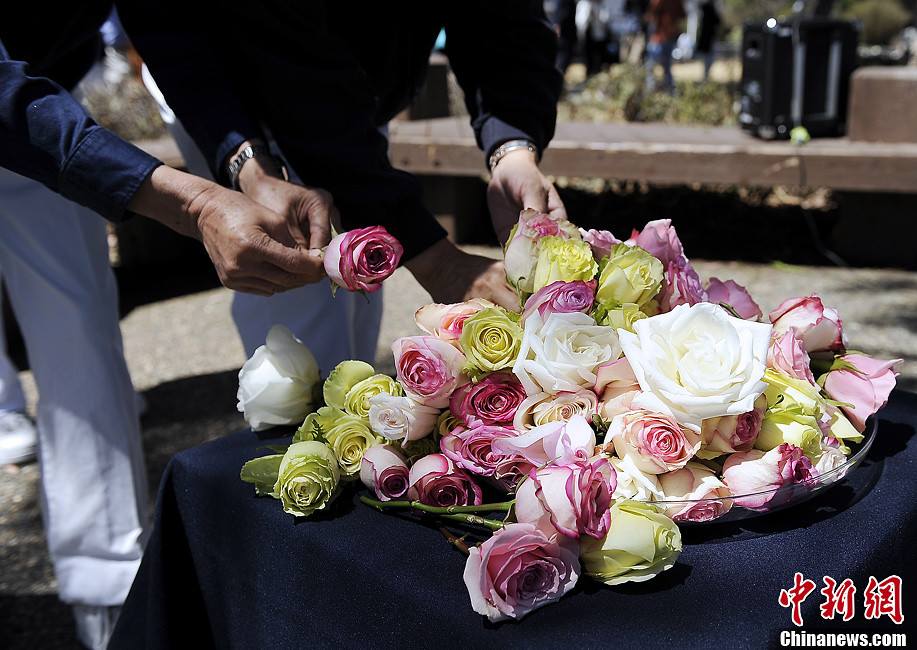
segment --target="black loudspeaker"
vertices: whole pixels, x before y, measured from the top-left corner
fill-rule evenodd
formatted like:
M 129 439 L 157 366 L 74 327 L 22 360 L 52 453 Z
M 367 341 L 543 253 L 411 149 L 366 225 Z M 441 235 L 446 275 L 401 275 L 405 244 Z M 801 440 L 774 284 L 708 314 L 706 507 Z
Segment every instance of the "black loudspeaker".
M 857 44 L 860 26 L 857 22 L 816 17 L 800 18 L 784 21 L 770 19 L 764 22 L 751 21 L 744 25 L 742 49 L 743 64 L 739 121 L 742 128 L 764 139 L 787 139 L 793 126 L 804 126 L 812 137 L 843 135 L 845 130 L 850 77 L 857 64 Z

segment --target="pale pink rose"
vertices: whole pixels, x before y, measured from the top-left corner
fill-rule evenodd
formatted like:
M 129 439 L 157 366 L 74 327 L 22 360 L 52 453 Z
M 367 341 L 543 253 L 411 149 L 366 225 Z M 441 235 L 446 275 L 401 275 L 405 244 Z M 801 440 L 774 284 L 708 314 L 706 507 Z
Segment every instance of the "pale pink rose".
M 475 298 L 461 303 L 451 304 L 429 304 L 422 307 L 415 313 L 415 321 L 419 328 L 425 332 L 459 347 L 458 342 L 464 322 L 479 311 L 488 307 L 495 307 L 496 305 L 487 299 Z
M 511 233 L 504 252 L 504 262 L 508 283 L 526 293 L 534 293 L 534 279 L 540 239 L 546 236 L 554 236 L 566 239 L 581 237 L 577 228 L 567 220 L 527 208 L 520 213 L 519 220 Z
M 746 289 L 732 280 L 722 281 L 714 277 L 709 280 L 706 287 L 707 301 L 717 304 L 728 304 L 742 318 L 748 320 L 760 320 L 763 316 L 763 312 L 751 297 Z
M 450 398 L 449 407 L 452 414 L 470 426 L 477 423 L 510 425 L 513 421 L 517 410 L 526 397 L 522 384 L 515 375 L 509 372 L 495 372 L 487 375 L 475 383 L 467 383 L 457 389 Z
M 367 488 L 374 491 L 377 497 L 382 501 L 404 498 L 407 494 L 409 485 L 409 471 L 406 460 L 401 452 L 392 445 L 384 444 L 377 444 L 366 450 L 363 455 L 360 472 L 360 479 Z
M 811 360 L 801 340 L 795 336 L 795 331 L 790 330 L 772 338 L 767 357 L 767 367 L 788 376 L 805 381 L 815 386 L 816 382 L 811 369 Z
M 403 253 L 402 245 L 380 225 L 347 231 L 336 236 L 329 244 L 325 252 L 323 260 L 324 268 L 330 279 L 340 286 L 350 291 L 362 290 L 371 293 L 380 289 L 383 281 L 389 277 L 397 268 Z
M 724 454 L 747 451 L 751 450 L 760 431 L 767 404 L 766 396 L 762 395 L 756 399 L 753 410 L 736 416 L 722 416 L 703 420 L 701 424 L 702 447 L 697 453 L 698 457 L 704 459 L 712 459 Z
M 482 503 L 482 494 L 481 489 L 467 472 L 459 468 L 445 455 L 433 453 L 421 458 L 412 465 L 409 471 L 409 498 L 427 505 L 442 507 L 455 506 L 478 505 Z
M 703 288 L 699 276 L 690 264 L 686 263 L 680 266 L 672 261 L 667 267 L 665 279 L 665 285 L 658 297 L 660 310 L 667 313 L 674 307 L 682 304 L 693 305 L 703 302 L 707 302 L 707 295 Z
M 679 267 L 684 267 L 688 265 L 688 261 L 684 253 L 683 247 L 669 218 L 649 222 L 639 234 L 635 229 L 630 239 L 626 243 L 642 248 L 661 261 L 666 268 L 673 264 Z
M 502 455 L 495 465 L 493 476 L 487 478 L 488 482 L 503 491 L 509 494 L 514 493 L 520 482 L 529 475 L 531 471 L 535 469 L 535 465 L 523 457 L 517 454 Z
M 731 493 L 729 489 L 716 475 L 713 471 L 700 463 L 691 461 L 683 468 L 659 476 L 659 482 L 664 495 L 663 500 L 671 502 L 664 504 L 666 514 L 677 522 L 689 521 L 694 522 L 710 521 L 724 515 L 732 506 Z
M 526 300 L 520 321 L 523 326 L 528 315 L 536 311 L 540 314 L 542 320 L 545 320 L 550 313 L 589 313 L 593 307 L 597 282 L 595 280 L 585 281 L 578 280 L 570 282 L 558 281 L 540 289 Z
M 818 476 L 818 472 L 799 447 L 787 443 L 783 443 L 766 452 L 757 449 L 731 454 L 725 461 L 723 471 L 723 481 L 735 496 L 735 503 L 744 507 L 759 508 L 766 505 L 771 508 L 784 504 L 792 498 L 792 490 L 780 492 L 772 492 L 776 489 L 810 481 Z M 799 486 L 803 489 L 811 489 L 812 484 Z
M 694 456 L 701 446 L 701 438 L 700 434 L 686 427 L 682 427 L 673 416 L 640 409 L 618 415 L 610 424 L 607 435 L 614 444 L 615 452 L 619 457 L 629 455 L 640 470 L 648 473 L 659 474 L 681 468 Z
M 847 461 L 847 453 L 845 453 L 844 448 L 839 440 L 829 435 L 823 435 L 821 442 L 821 453 L 815 465 L 815 469 L 821 474 L 834 470 Z M 847 471 L 841 471 L 838 475 L 838 479 L 843 477 Z
M 518 454 L 539 467 L 547 464 L 564 465 L 592 457 L 595 449 L 595 433 L 584 417 L 575 414 L 567 421 L 554 421 L 531 429 L 513 438 L 494 439 L 493 445 L 496 452 L 507 455 Z
M 392 343 L 392 348 L 398 380 L 406 392 L 419 402 L 427 406 L 438 408 L 446 407 L 453 392 L 468 381 L 463 371 L 466 359 L 462 352 L 447 342 L 432 336 L 399 337 Z
M 835 362 L 835 368 L 829 371 L 824 378 L 824 389 L 833 400 L 841 403 L 841 407 L 857 430 L 862 433 L 865 429 L 865 420 L 886 405 L 890 392 L 894 389 L 898 373 L 895 368 L 903 359 L 883 360 L 875 359 L 867 355 L 858 353 L 850 353 L 840 357 Z
M 588 389 L 582 389 L 575 392 L 563 391 L 553 394 L 542 392 L 525 398 L 517 410 L 513 425 L 519 432 L 554 421 L 567 421 L 575 415 L 580 415 L 591 422 L 593 414 L 598 410 L 598 400 L 594 392 Z
M 521 618 L 533 610 L 557 601 L 575 585 L 580 573 L 577 544 L 560 535 L 552 537 L 531 524 L 512 523 L 499 530 L 479 546 L 471 547 L 464 571 L 464 579 L 474 611 L 487 617 L 492 622 Z
M 599 397 L 597 412 L 604 422 L 609 422 L 618 415 L 631 410 L 631 401 L 640 392 L 639 383 L 627 358 L 623 357 L 610 363 L 605 364 L 599 367 L 596 372 L 597 377 L 595 391 Z
M 584 240 L 592 246 L 593 256 L 597 261 L 610 256 L 610 250 L 613 245 L 624 243 L 617 238 L 609 231 L 592 229 L 588 230 L 580 229 L 580 232 Z
M 440 446 L 442 453 L 453 461 L 457 466 L 480 476 L 489 477 L 494 475 L 497 465 L 507 455 L 494 450 L 493 443 L 495 439 L 510 438 L 517 436 L 515 430 L 504 427 L 479 423 L 469 428 L 457 427 L 441 439 Z
M 828 352 L 842 355 L 846 349 L 846 339 L 841 320 L 836 310 L 825 306 L 817 295 L 806 297 L 792 298 L 785 301 L 769 314 L 769 318 L 774 327 L 773 336 L 778 337 L 791 329 L 795 330 L 795 336 L 803 341 L 804 347 L 809 354 Z
M 389 440 L 397 441 L 403 446 L 428 436 L 433 430 L 440 415 L 439 408 L 426 406 L 416 401 L 409 396 L 394 396 L 387 393 L 381 393 L 370 397 L 368 415 L 369 424 L 374 432 Z
M 574 539 L 586 534 L 600 540 L 607 534 L 610 523 L 609 509 L 617 483 L 615 471 L 607 459 L 600 458 L 593 461 L 560 466 L 548 466 L 532 471 L 528 479 L 521 484 L 517 490 L 515 510 L 518 521 L 532 523 L 545 531 L 551 525 L 560 533 Z

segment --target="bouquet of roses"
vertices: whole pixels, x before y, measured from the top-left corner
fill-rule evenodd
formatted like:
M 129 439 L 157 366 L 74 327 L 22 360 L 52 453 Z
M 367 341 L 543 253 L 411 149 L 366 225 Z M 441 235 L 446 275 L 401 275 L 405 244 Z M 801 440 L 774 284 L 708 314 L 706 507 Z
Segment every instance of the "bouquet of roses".
M 287 513 L 304 516 L 327 506 L 345 483 L 359 479 L 376 497 L 361 500 L 379 509 L 404 508 L 484 528 L 490 535 L 476 547 L 445 531 L 451 541 L 469 554 L 464 577 L 474 609 L 494 621 L 519 617 L 564 595 L 583 573 L 607 584 L 646 580 L 673 566 L 682 548 L 678 522 L 710 521 L 736 505 L 762 510 L 784 505 L 795 489 L 808 490 L 820 476 L 844 464 L 853 444 L 862 440 L 867 419 L 886 403 L 900 360 L 882 361 L 848 350 L 840 317 L 815 296 L 786 300 L 766 319 L 746 290 L 731 281 L 700 281 L 668 220 L 655 221 L 623 242 L 606 231 L 582 231 L 566 220 L 524 210 L 504 250 L 507 279 L 521 296 L 519 314 L 482 300 L 422 307 L 414 317 L 423 334 L 399 338 L 392 344 L 397 378 L 376 373 L 370 364 L 347 360 L 320 382 L 317 369 L 299 370 L 291 350 L 282 354 L 311 409 L 320 386 L 322 406 L 305 416 L 289 447 L 247 463 L 241 475 L 261 493 L 280 498 Z M 240 409 L 258 411 L 241 397 L 254 372 L 246 366 L 240 374 Z M 278 338 L 295 347 L 293 336 L 278 329 L 269 334 L 267 348 Z M 248 418 L 253 428 L 271 418 Z M 485 503 L 485 494 L 502 495 Z

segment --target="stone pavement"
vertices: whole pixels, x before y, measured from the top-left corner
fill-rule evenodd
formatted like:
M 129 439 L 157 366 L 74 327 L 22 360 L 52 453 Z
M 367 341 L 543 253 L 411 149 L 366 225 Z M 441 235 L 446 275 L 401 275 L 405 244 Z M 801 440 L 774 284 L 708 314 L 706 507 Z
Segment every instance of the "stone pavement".
M 246 359 L 230 318 L 231 292 L 222 288 L 184 289 L 180 286 L 171 291 L 175 296 L 138 303 L 122 320 L 126 357 L 137 389 L 145 396 L 150 408 L 142 424 L 153 498 L 166 463 L 175 452 L 245 427 L 235 405 L 237 372 Z M 852 347 L 885 358 L 905 358 L 898 386 L 917 392 L 917 272 L 886 269 L 856 269 L 752 264 L 737 262 L 703 262 L 692 260 L 702 278 L 733 279 L 747 287 L 766 313 L 786 298 L 817 293 L 829 305 L 840 310 Z M 37 501 L 37 464 L 0 466 L 0 645 L 6 648 L 76 648 L 69 609 L 55 599 L 55 584 L 45 547 Z M 413 312 L 430 299 L 408 273 L 400 269 L 387 284 L 388 296 L 376 364 L 380 372 L 395 372 L 388 343 L 398 336 L 418 333 L 412 319 Z M 134 282 L 122 289 L 128 298 L 149 289 Z M 36 394 L 28 372 L 23 374 L 33 409 Z M 473 249 L 497 257 L 499 249 Z

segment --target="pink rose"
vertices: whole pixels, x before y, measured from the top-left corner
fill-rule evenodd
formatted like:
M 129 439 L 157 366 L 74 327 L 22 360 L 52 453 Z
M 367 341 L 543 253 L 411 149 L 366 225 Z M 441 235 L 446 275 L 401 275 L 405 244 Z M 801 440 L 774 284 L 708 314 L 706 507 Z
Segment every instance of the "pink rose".
M 427 505 L 442 507 L 453 506 L 479 505 L 483 502 L 481 489 L 465 471 L 459 468 L 448 458 L 441 454 L 429 454 L 416 461 L 409 470 L 409 498 Z
M 802 380 L 815 385 L 815 379 L 810 366 L 811 360 L 801 340 L 795 337 L 795 331 L 786 331 L 781 335 L 773 337 L 768 352 L 767 363 L 768 367 L 790 377 Z
M 626 356 L 599 367 L 596 372 L 597 377 L 595 389 L 599 396 L 597 411 L 600 416 L 605 422 L 609 422 L 618 415 L 631 410 L 631 402 L 640 390 L 639 383 Z
M 345 232 L 335 237 L 329 244 L 325 252 L 323 262 L 326 273 L 337 285 L 351 291 L 362 290 L 371 293 L 381 288 L 381 283 L 394 272 L 400 261 L 403 251 L 401 244 L 381 226 L 374 226 Z
M 716 278 L 711 278 L 706 287 L 707 301 L 717 304 L 722 303 L 731 306 L 741 318 L 748 320 L 760 320 L 764 314 L 745 288 L 731 280 L 724 282 Z
M 688 265 L 688 261 L 684 253 L 683 247 L 669 218 L 648 222 L 641 232 L 634 231 L 631 237 L 626 243 L 642 248 L 661 261 L 666 268 L 673 264 L 678 267 L 684 267 Z
M 577 544 L 563 541 L 565 537 L 551 538 L 531 524 L 512 523 L 498 531 L 478 547 L 471 547 L 464 571 L 464 580 L 470 596 L 473 609 L 493 622 L 521 618 L 531 611 L 557 601 L 575 585 L 580 573 Z
M 430 336 L 399 337 L 392 343 L 392 348 L 398 380 L 406 392 L 419 402 L 427 406 L 439 408 L 446 407 L 453 392 L 468 381 L 462 370 L 466 361 L 464 354 L 452 345 L 438 338 Z
M 409 472 L 406 459 L 394 446 L 386 444 L 377 444 L 364 451 L 360 472 L 360 479 L 367 488 L 374 491 L 377 497 L 382 501 L 388 501 L 394 499 L 399 499 L 406 496 L 409 485 Z
M 458 466 L 475 474 L 486 477 L 493 476 L 497 465 L 506 455 L 494 450 L 493 443 L 494 439 L 510 438 L 515 437 L 516 433 L 513 429 L 504 427 L 484 424 L 478 424 L 470 428 L 458 427 L 443 437 L 440 442 L 440 447 L 443 454 L 454 462 Z
M 694 456 L 701 446 L 701 437 L 699 433 L 681 426 L 672 416 L 640 409 L 621 414 L 611 421 L 607 435 L 613 442 L 615 451 L 619 457 L 630 456 L 639 470 L 652 474 L 659 474 L 681 468 Z
M 457 389 L 450 398 L 449 407 L 452 414 L 471 426 L 476 423 L 495 424 L 511 424 L 520 405 L 526 396 L 521 383 L 514 374 L 507 372 L 496 372 L 487 375 L 476 383 L 467 383 Z
M 748 508 L 760 508 L 766 505 L 770 508 L 785 504 L 792 498 L 792 491 L 772 492 L 776 489 L 810 481 L 818 476 L 818 472 L 799 447 L 787 443 L 783 443 L 766 452 L 756 449 L 746 452 L 731 454 L 726 460 L 723 470 L 723 479 L 726 485 L 736 497 L 734 502 Z M 802 485 L 801 489 L 811 489 L 812 485 Z
M 535 469 L 535 465 L 523 457 L 517 454 L 500 456 L 494 467 L 494 475 L 485 479 L 499 489 L 507 493 L 514 493 L 520 482 L 529 475 L 532 470 Z
M 762 395 L 756 399 L 753 410 L 740 415 L 716 417 L 703 420 L 701 424 L 702 447 L 697 453 L 698 457 L 704 459 L 712 459 L 724 454 L 747 451 L 751 450 L 760 431 L 767 404 L 766 396 Z
M 584 417 L 580 415 L 574 415 L 567 421 L 554 421 L 533 428 L 515 437 L 495 439 L 493 443 L 496 452 L 507 455 L 518 454 L 538 467 L 548 464 L 563 465 L 590 458 L 595 451 L 595 433 Z
M 732 507 L 732 502 L 729 498 L 732 494 L 729 489 L 716 475 L 713 471 L 700 463 L 691 461 L 683 468 L 659 476 L 659 482 L 664 494 L 663 500 L 671 503 L 660 504 L 666 508 L 666 514 L 676 522 L 688 521 L 695 522 L 711 521 L 725 514 Z
M 459 347 L 458 341 L 465 321 L 479 311 L 488 307 L 496 307 L 494 303 L 485 299 L 477 298 L 460 303 L 452 304 L 429 304 L 422 307 L 415 313 L 415 321 L 419 328 L 425 332 Z
M 666 272 L 666 283 L 658 298 L 660 310 L 667 313 L 674 307 L 682 304 L 693 305 L 703 302 L 707 302 L 707 295 L 703 288 L 699 276 L 690 264 L 680 266 L 673 262 L 668 265 Z
M 846 337 L 844 333 L 841 320 L 836 310 L 825 306 L 817 295 L 808 297 L 788 299 L 770 313 L 769 318 L 774 327 L 773 336 L 778 337 L 791 329 L 795 329 L 795 336 L 803 341 L 806 351 L 810 354 L 829 351 L 836 354 L 843 354 L 846 349 Z
M 588 313 L 592 310 L 597 282 L 595 280 L 585 281 L 578 280 L 570 282 L 558 281 L 540 289 L 526 300 L 520 324 L 524 325 L 527 316 L 536 310 L 545 321 L 549 313 L 571 313 L 575 312 Z
M 832 368 L 824 378 L 824 389 L 833 400 L 841 403 L 841 407 L 857 430 L 862 433 L 865 429 L 865 421 L 885 405 L 891 392 L 895 386 L 898 373 L 894 368 L 903 361 L 896 359 L 887 361 L 876 359 L 864 354 L 850 353 L 837 358 Z
M 613 493 L 617 484 L 615 471 L 607 459 L 601 458 L 591 462 L 577 463 L 561 466 L 548 466 L 532 471 L 529 478 L 520 485 L 516 493 L 516 505 L 515 510 L 518 521 L 531 523 L 543 530 L 548 530 L 552 527 L 562 534 L 577 540 L 582 535 L 588 535 L 596 539 L 602 539 L 607 534 L 610 523 L 610 508 Z
M 624 243 L 615 237 L 612 233 L 606 230 L 597 230 L 591 229 L 587 231 L 581 229 L 581 233 L 585 241 L 592 247 L 593 255 L 597 261 L 610 256 L 610 250 L 613 245 Z

